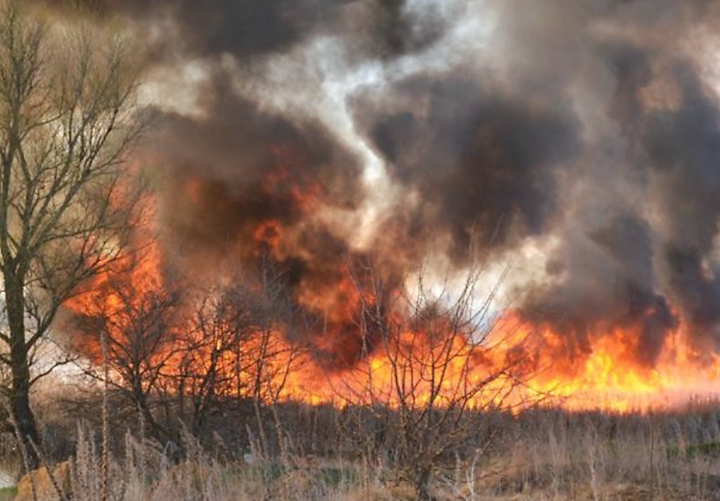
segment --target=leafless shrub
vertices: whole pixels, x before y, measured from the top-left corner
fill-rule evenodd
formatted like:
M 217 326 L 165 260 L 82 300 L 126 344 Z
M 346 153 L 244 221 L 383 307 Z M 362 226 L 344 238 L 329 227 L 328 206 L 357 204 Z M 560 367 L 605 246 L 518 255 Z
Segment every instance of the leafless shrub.
M 478 300 L 477 284 L 483 273 L 483 266 L 471 267 L 462 286 L 453 295 L 447 285 L 440 291 L 431 293 L 423 269 L 418 274 L 416 291 L 410 296 L 386 288 L 380 276 L 372 266 L 357 265 L 354 269 L 358 290 L 362 292 L 363 309 L 357 323 L 363 334 L 364 356 L 370 363 L 359 363 L 336 389 L 338 396 L 355 408 L 355 428 L 374 442 L 367 445 L 369 450 L 384 456 L 387 464 L 401 471 L 414 485 L 417 497 L 422 500 L 432 498 L 429 491 L 433 476 L 440 465 L 456 457 L 473 464 L 478 452 L 486 446 L 494 431 L 489 417 L 501 409 L 505 412 L 525 410 L 531 405 L 515 390 L 524 384 L 535 369 L 527 349 L 528 340 L 518 338 L 512 329 L 490 337 L 488 313 L 494 292 Z

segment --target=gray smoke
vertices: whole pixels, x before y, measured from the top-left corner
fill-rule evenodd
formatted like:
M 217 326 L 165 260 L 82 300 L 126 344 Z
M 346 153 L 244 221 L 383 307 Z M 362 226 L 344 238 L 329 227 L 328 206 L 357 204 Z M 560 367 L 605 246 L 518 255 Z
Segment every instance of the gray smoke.
M 669 331 L 683 321 L 697 344 L 720 350 L 720 262 L 717 242 L 720 211 L 720 110 L 709 58 L 720 7 L 714 0 L 584 0 L 579 2 L 500 0 L 312 0 L 222 1 L 160 0 L 152 1 L 93 1 L 96 21 L 125 17 L 146 46 L 153 104 L 165 120 L 152 150 L 170 180 L 161 192 L 168 242 L 189 260 L 208 254 L 254 260 L 268 243 L 254 237 L 264 221 L 275 220 L 292 244 L 273 257 L 291 270 L 292 284 L 331 290 L 342 278 L 343 258 L 380 260 L 399 277 L 425 255 L 442 255 L 459 270 L 467 265 L 473 244 L 499 261 L 511 256 L 522 262 L 523 248 L 542 248 L 543 261 L 523 263 L 507 285 L 522 298 L 521 312 L 531 320 L 552 325 L 567 335 L 570 352 L 579 356 L 589 349 L 589 337 L 606 328 L 633 326 L 640 337 L 638 361 L 653 364 Z M 298 194 L 312 194 L 310 206 Z

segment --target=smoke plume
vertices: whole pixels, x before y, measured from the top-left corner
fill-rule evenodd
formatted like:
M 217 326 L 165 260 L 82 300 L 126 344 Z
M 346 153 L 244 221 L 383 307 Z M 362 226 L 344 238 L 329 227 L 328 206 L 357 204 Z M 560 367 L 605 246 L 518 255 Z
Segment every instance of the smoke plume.
M 720 148 L 719 69 L 711 54 L 717 47 L 718 4 L 712 1 L 602 0 L 522 2 L 518 0 L 268 0 L 261 2 L 168 0 L 142 1 L 94 1 L 87 14 L 97 23 L 123 18 L 146 48 L 145 102 L 163 117 L 160 130 L 146 149 L 165 179 L 159 191 L 164 242 L 188 266 L 205 267 L 208 260 L 248 263 L 266 254 L 285 270 L 298 302 L 320 322 L 340 361 L 353 363 L 361 346 L 353 328 L 327 312 L 344 304 L 348 261 L 367 259 L 381 263 L 392 284 L 429 255 L 461 271 L 479 249 L 493 262 L 515 262 L 503 289 L 519 299 L 522 315 L 566 334 L 572 352 L 583 353 L 590 337 L 603 328 L 634 326 L 639 337 L 637 358 L 652 366 L 669 332 L 682 321 L 696 344 L 720 350 Z M 322 304 L 307 299 L 310 290 L 332 299 Z M 59 10 L 61 2 L 46 2 Z

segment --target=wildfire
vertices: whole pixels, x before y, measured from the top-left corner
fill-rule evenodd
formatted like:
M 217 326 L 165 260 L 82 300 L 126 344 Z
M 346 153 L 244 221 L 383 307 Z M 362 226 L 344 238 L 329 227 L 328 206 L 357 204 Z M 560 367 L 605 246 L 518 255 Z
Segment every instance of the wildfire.
M 78 349 L 99 363 L 98 333 L 104 332 L 119 378 L 135 364 L 143 367 L 166 392 L 200 391 L 207 380 L 216 382 L 218 395 L 261 398 L 265 401 L 300 401 L 312 404 L 381 404 L 393 406 L 453 406 L 459 400 L 472 408 L 505 407 L 512 409 L 535 404 L 559 405 L 572 410 L 597 409 L 625 412 L 678 404 L 694 395 L 712 394 L 720 372 L 720 358 L 702 354 L 693 346 L 682 320 L 666 335 L 658 353 L 651 359 L 642 356 L 642 325 L 592 325 L 578 347 L 578 337 L 540 320 L 531 322 L 520 312 L 506 312 L 489 327 L 474 328 L 436 304 L 416 311 L 391 304 L 405 297 L 402 291 L 392 289 L 383 300 L 372 285 L 354 274 L 349 262 L 316 265 L 292 286 L 292 307 L 303 311 L 304 333 L 298 337 L 300 317 L 273 314 L 265 285 L 255 284 L 241 300 L 222 291 L 178 294 L 177 288 L 192 288 L 170 283 L 164 273 L 168 265 L 158 240 L 148 231 L 139 239 L 141 252 L 130 252 L 89 282 L 65 305 L 74 317 L 85 319 Z M 252 222 L 243 256 L 258 260 L 267 256 L 281 264 L 309 252 L 295 248 L 303 238 L 302 232 L 275 218 Z M 288 193 L 294 209 L 302 213 L 317 208 L 322 190 L 319 184 L 294 180 L 295 161 L 286 150 L 273 152 L 287 164 L 263 180 L 263 191 Z M 193 179 L 184 186 L 192 203 L 202 204 L 200 181 Z M 138 351 L 148 360 L 132 360 L 133 350 Z
M 667 336 L 656 361 L 652 365 L 638 358 L 640 333 L 634 328 L 608 330 L 591 336 L 592 341 L 586 352 L 571 359 L 561 348 L 565 336 L 547 329 L 539 329 L 547 347 L 548 369 L 540 371 L 530 382 L 530 386 L 539 392 L 550 394 L 560 399 L 564 407 L 576 410 L 603 409 L 622 413 L 632 411 L 644 411 L 686 403 L 691 398 L 697 396 L 711 396 L 717 393 L 712 383 L 718 380 L 720 365 L 717 357 L 707 360 L 691 347 L 682 325 Z
M 710 389 L 707 383 L 720 376 L 720 360 L 704 361 L 688 347 L 681 327 L 668 338 L 656 363 L 652 365 L 638 361 L 637 354 L 639 333 L 631 329 L 614 329 L 588 337 L 592 343 L 581 353 L 569 356 L 564 345 L 566 336 L 542 325 L 533 325 L 514 313 L 507 313 L 487 332 L 474 336 L 435 318 L 431 329 L 412 331 L 405 320 L 391 318 L 377 341 L 350 366 L 328 371 L 316 353 L 342 350 L 359 351 L 364 339 L 360 333 L 354 341 L 339 337 L 343 341 L 356 343 L 349 348 L 337 345 L 332 331 L 311 347 L 293 344 L 282 329 L 274 328 L 243 333 L 242 340 L 229 341 L 217 333 L 224 329 L 217 325 L 215 338 L 206 339 L 209 334 L 195 328 L 165 327 L 173 332 L 171 342 L 159 344 L 161 351 L 152 355 L 164 362 L 163 378 L 180 378 L 184 371 L 207 372 L 212 364 L 228 381 L 238 377 L 238 382 L 223 389 L 229 394 L 245 391 L 259 381 L 264 388 L 262 398 L 280 401 L 289 400 L 340 405 L 347 403 L 402 405 L 401 399 L 411 398 L 414 406 L 427 405 L 432 398 L 435 406 L 448 405 L 464 392 L 473 407 L 528 405 L 540 401 L 552 402 L 573 410 L 600 409 L 623 412 L 673 404 L 693 393 L 704 393 Z M 122 278 L 132 285 L 123 293 L 114 288 L 110 273 L 97 277 L 86 291 L 77 295 L 67 306 L 78 315 L 113 319 L 104 328 L 115 329 L 108 335 L 118 343 L 132 343 L 126 332 L 135 329 L 130 318 L 151 297 L 161 294 L 164 284 L 161 272 L 162 253 L 155 244 Z M 347 276 L 340 289 L 324 296 L 320 290 L 313 306 L 328 311 L 329 323 L 337 329 L 341 322 L 358 313 L 362 295 Z M 178 356 L 178 343 L 193 346 L 192 360 Z M 311 292 L 306 290 L 298 301 L 310 304 Z M 98 358 L 100 352 L 90 343 L 89 353 Z M 230 350 L 226 344 L 241 343 Z
M 435 390 L 440 393 L 435 405 L 447 404 L 462 391 L 470 392 L 469 398 L 474 407 L 483 408 L 497 404 L 512 408 L 537 404 L 558 405 L 570 410 L 602 410 L 620 413 L 639 412 L 681 405 L 696 397 L 718 395 L 713 385 L 720 376 L 720 359 L 713 357 L 711 361 L 705 361 L 687 345 L 681 328 L 668 339 L 656 364 L 649 366 L 639 361 L 633 349 L 636 332 L 617 329 L 598 336 L 585 353 L 571 360 L 560 349 L 564 336 L 541 326 L 518 322 L 516 314 L 509 313 L 499 320 L 479 345 L 475 345 L 462 333 L 453 333 L 442 339 L 432 339 L 425 333 L 407 331 L 400 333 L 395 340 L 379 349 L 352 369 L 339 375 L 326 375 L 318 381 L 318 367 L 293 374 L 285 397 L 314 403 L 363 402 L 381 401 L 395 406 L 412 390 L 414 405 L 425 405 Z M 514 356 L 519 358 L 519 364 L 507 361 Z M 514 325 L 512 335 L 508 335 L 508 325 Z M 398 377 L 407 385 L 399 388 Z M 432 378 L 442 377 L 442 381 L 433 383 Z

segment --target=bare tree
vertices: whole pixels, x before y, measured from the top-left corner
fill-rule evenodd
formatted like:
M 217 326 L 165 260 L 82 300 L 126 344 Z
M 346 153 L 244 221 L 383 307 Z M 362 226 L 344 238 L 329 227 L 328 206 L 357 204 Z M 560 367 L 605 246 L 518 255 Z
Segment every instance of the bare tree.
M 156 419 L 154 409 L 168 390 L 168 382 L 176 373 L 176 366 L 181 356 L 181 341 L 182 333 L 177 327 L 181 322 L 181 300 L 175 288 L 146 275 L 148 266 L 143 266 L 142 260 L 134 263 L 135 273 L 122 269 L 117 272 L 110 272 L 88 290 L 74 298 L 72 303 L 73 315 L 69 325 L 75 329 L 75 351 L 87 354 L 89 363 L 83 367 L 86 374 L 115 388 L 131 403 L 133 411 L 137 410 L 152 435 L 161 441 L 171 438 L 172 433 Z M 109 375 L 98 365 L 102 359 L 109 370 Z M 155 259 L 146 255 L 142 259 Z M 100 348 L 105 351 L 101 358 Z
M 192 403 L 191 431 L 197 436 L 214 407 L 235 397 L 240 405 L 251 400 L 257 424 L 258 444 L 264 455 L 268 452 L 267 425 L 272 424 L 278 441 L 283 448 L 284 430 L 277 408 L 290 373 L 296 368 L 300 351 L 297 345 L 287 342 L 283 334 L 288 327 L 292 313 L 292 300 L 288 297 L 282 274 L 266 263 L 256 273 L 230 273 L 232 284 L 205 289 L 200 288 L 193 293 L 191 312 L 185 326 L 180 349 L 182 353 L 176 377 L 178 382 L 176 391 L 182 402 L 188 397 Z
M 356 285 L 362 293 L 362 313 L 356 322 L 363 335 L 365 352 L 361 361 L 336 388 L 336 393 L 354 408 L 354 418 L 366 421 L 355 425 L 355 429 L 379 442 L 371 452 L 377 454 L 377 448 L 385 448 L 385 458 L 413 483 L 418 499 L 431 499 L 429 490 L 434 473 L 443 460 L 483 446 L 491 431 L 484 426 L 490 413 L 500 409 L 525 409 L 529 405 L 522 392 L 514 391 L 525 383 L 535 368 L 529 339 L 520 338 L 510 325 L 505 332 L 490 334 L 492 323 L 489 313 L 497 288 L 484 297 L 479 297 L 477 284 L 483 273 L 482 266 L 471 268 L 460 289 L 451 294 L 447 282 L 440 293 L 430 294 L 422 269 L 418 274 L 416 291 L 410 296 L 401 294 L 386 287 L 379 273 L 372 267 L 355 266 Z
M 211 415 L 228 402 L 253 403 L 262 449 L 266 449 L 265 424 L 274 424 L 279 438 L 282 430 L 274 405 L 279 401 L 286 381 L 297 357 L 298 350 L 284 340 L 279 330 L 285 327 L 281 297 L 281 285 L 265 276 L 260 280 L 239 274 L 233 276 L 231 285 L 204 286 L 201 282 L 192 287 L 166 273 L 161 277 L 156 255 L 151 252 L 132 264 L 120 263 L 119 270 L 111 270 L 96 279 L 69 303 L 68 327 L 75 330 L 76 351 L 88 353 L 87 364 L 80 365 L 87 375 L 110 384 L 136 409 L 154 437 L 162 442 L 179 438 L 176 426 L 181 419 L 186 421 L 192 434 L 199 437 Z M 103 338 L 110 375 L 105 377 L 100 367 L 99 338 Z M 273 410 L 272 416 L 267 416 L 267 409 Z
M 0 332 L 0 339 L 7 348 L 0 360 L 11 371 L 11 384 L 6 388 L 19 437 L 37 443 L 38 433 L 30 402 L 31 372 L 29 354 L 38 343 L 46 337 L 60 307 L 74 292 L 79 284 L 112 262 L 120 252 L 132 213 L 132 190 L 123 181 L 123 165 L 128 149 L 142 128 L 133 107 L 137 74 L 129 63 L 128 48 L 120 37 L 109 37 L 87 27 L 76 29 L 56 29 L 20 8 L 19 2 L 9 1 L 0 9 L 0 268 L 2 284 L 4 322 Z M 38 458 L 32 457 L 29 465 L 35 466 Z
M 187 395 L 192 403 L 191 432 L 198 437 L 209 415 L 221 398 L 229 398 L 242 392 L 250 384 L 245 377 L 245 346 L 253 331 L 252 317 L 247 298 L 240 287 L 220 287 L 209 290 L 201 291 L 195 303 L 183 333 L 180 349 L 181 353 L 175 376 L 177 393 L 180 400 L 180 414 L 184 415 L 184 401 Z

